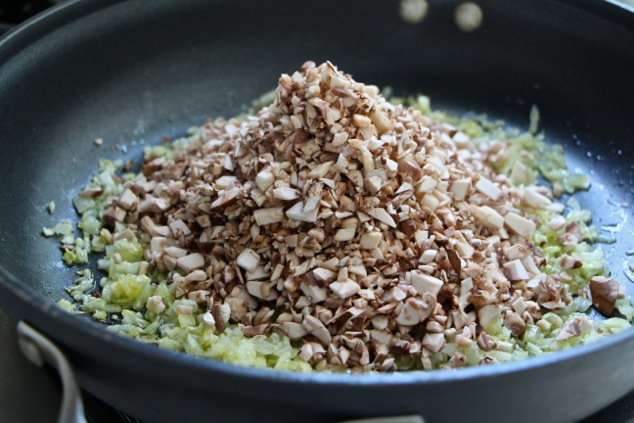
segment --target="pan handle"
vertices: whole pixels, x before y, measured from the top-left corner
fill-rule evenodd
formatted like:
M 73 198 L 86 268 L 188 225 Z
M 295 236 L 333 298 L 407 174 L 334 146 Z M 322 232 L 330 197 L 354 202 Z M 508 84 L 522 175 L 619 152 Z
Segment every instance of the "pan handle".
M 424 423 L 424 419 L 419 415 L 404 415 L 406 416 L 385 417 L 381 417 L 358 419 L 342 421 L 337 423 Z
M 20 321 L 17 326 L 18 342 L 21 350 L 25 357 L 34 364 L 40 367 L 47 363 L 53 366 L 57 371 L 61 379 L 63 391 L 61 408 L 58 418 L 58 423 L 87 423 L 84 412 L 83 404 L 79 388 L 74 373 L 70 364 L 66 357 L 56 345 L 31 326 L 23 321 Z

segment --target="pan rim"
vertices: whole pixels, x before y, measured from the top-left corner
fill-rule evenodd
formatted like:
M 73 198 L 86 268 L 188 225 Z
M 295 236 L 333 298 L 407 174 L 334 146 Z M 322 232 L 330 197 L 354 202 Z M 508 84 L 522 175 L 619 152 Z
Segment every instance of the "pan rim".
M 627 342 L 634 338 L 634 329 L 631 328 L 595 343 L 579 346 L 565 350 L 493 366 L 480 366 L 463 368 L 450 371 L 413 371 L 383 374 L 357 374 L 305 373 L 245 367 L 216 360 L 194 357 L 183 353 L 168 351 L 107 331 L 104 325 L 73 316 L 59 308 L 51 300 L 41 301 L 39 294 L 27 287 L 0 263 L 0 289 L 14 293 L 21 301 L 48 318 L 58 321 L 72 336 L 64 337 L 64 345 L 74 347 L 91 342 L 101 344 L 106 343 L 117 350 L 122 356 L 133 354 L 140 358 L 156 360 L 156 365 L 168 364 L 176 369 L 187 369 L 272 382 L 306 384 L 316 383 L 329 386 L 412 385 L 451 383 L 479 378 L 496 378 L 572 361 Z M 60 28 L 60 23 L 65 24 L 124 2 L 124 0 L 71 0 L 60 4 L 34 17 L 0 37 L 0 68 L 23 48 L 51 32 Z M 579 5 L 569 0 L 552 0 L 593 13 L 600 11 L 602 17 L 612 20 L 616 23 L 633 22 L 634 16 L 625 6 L 612 1 L 588 0 Z M 103 359 L 108 355 L 104 353 L 93 357 Z M 78 343 L 74 338 L 82 338 Z M 92 349 L 92 353 L 101 349 Z

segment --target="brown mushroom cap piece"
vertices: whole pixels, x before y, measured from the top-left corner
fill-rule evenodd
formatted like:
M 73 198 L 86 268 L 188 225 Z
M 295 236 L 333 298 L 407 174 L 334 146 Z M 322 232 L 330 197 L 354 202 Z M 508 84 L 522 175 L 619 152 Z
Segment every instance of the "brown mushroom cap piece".
M 596 276 L 590 279 L 590 291 L 593 304 L 603 316 L 608 316 L 612 314 L 615 308 L 615 304 L 619 296 L 620 284 L 612 278 L 605 276 Z

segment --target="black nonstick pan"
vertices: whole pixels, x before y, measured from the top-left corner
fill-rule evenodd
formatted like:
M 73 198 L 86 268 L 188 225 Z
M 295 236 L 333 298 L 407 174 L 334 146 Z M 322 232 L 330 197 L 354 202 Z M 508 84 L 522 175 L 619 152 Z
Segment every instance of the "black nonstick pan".
M 614 4 L 595 0 L 481 0 L 484 22 L 474 33 L 464 33 L 452 23 L 456 0 L 432 1 L 425 21 L 408 25 L 398 15 L 398 2 L 389 0 L 301 1 L 214 0 L 142 1 L 85 0 L 67 2 L 6 35 L 0 42 L 0 306 L 14 322 L 25 321 L 59 346 L 70 362 L 81 387 L 123 411 L 147 422 L 201 421 L 326 422 L 381 416 L 420 415 L 429 423 L 478 421 L 497 422 L 575 422 L 634 389 L 634 330 L 628 330 L 594 344 L 515 363 L 458 370 L 375 375 L 299 374 L 248 369 L 173 353 L 116 336 L 97 323 L 60 311 L 55 305 L 75 277 L 73 269 L 62 266 L 56 241 L 41 237 L 41 229 L 66 218 L 76 219 L 70 200 L 88 180 L 99 158 L 139 159 L 142 147 L 184 133 L 189 126 L 201 124 L 209 117 L 234 115 L 253 99 L 275 86 L 279 73 L 297 70 L 305 60 L 331 61 L 363 82 L 392 86 L 396 93 L 427 93 L 436 107 L 459 112 L 477 111 L 526 128 L 531 105 L 538 105 L 547 139 L 564 144 L 570 167 L 592 176 L 592 189 L 577 196 L 583 207 L 593 210 L 594 223 L 616 242 L 603 245 L 614 277 L 634 295 L 634 287 L 624 274 L 633 247 L 634 121 L 634 13 Z M 58 207 L 50 216 L 45 206 L 53 199 Z M 95 137 L 105 140 L 101 148 L 92 144 Z

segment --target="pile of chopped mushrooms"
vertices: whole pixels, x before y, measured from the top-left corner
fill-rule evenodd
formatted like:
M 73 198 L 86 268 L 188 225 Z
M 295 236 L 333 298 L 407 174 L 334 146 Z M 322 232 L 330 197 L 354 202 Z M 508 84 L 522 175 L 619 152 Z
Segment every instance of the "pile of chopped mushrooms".
M 144 249 L 135 273 L 150 276 L 152 286 L 163 280 L 173 298 L 153 292 L 134 307 L 141 319 L 150 315 L 158 322 L 170 309 L 175 316 L 194 316 L 192 328 L 217 335 L 237 326 L 245 337 L 267 339 L 274 333 L 289 339 L 296 357 L 317 370 L 393 371 L 406 368 L 427 369 L 495 362 L 530 342 L 526 336 L 550 336 L 555 344 L 594 331 L 611 332 L 582 313 L 570 314 L 571 303 L 577 297 L 609 316 L 625 291 L 601 269 L 573 291 L 569 282 L 584 263 L 574 248 L 583 243 L 585 225 L 567 220 L 549 188 L 530 184 L 530 169 L 518 160 L 507 175 L 494 170 L 493 163 L 506 153 L 504 142 L 475 144 L 470 136 L 453 125 L 436 122 L 414 108 L 388 102 L 375 86 L 360 84 L 328 62 L 318 66 L 308 61 L 296 73 L 280 76 L 273 103 L 245 119 L 214 120 L 204 125 L 181 153 L 146 160 L 139 175 L 121 182 L 120 191 L 106 198 L 99 238 L 110 245 L 121 239 L 136 239 Z M 539 228 L 552 232 L 559 251 L 555 272 L 533 240 Z M 104 195 L 87 188 L 80 196 Z M 567 311 L 565 321 L 556 314 Z

